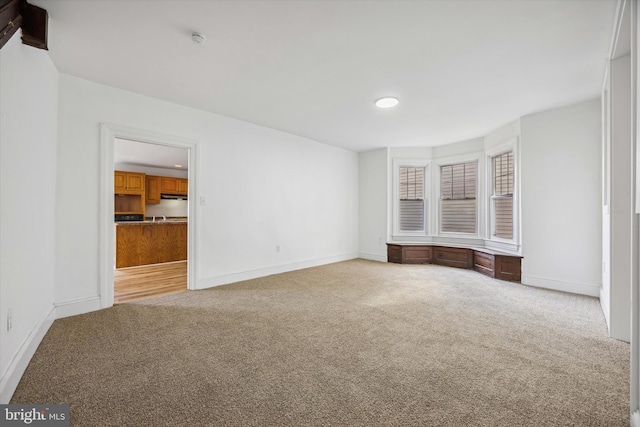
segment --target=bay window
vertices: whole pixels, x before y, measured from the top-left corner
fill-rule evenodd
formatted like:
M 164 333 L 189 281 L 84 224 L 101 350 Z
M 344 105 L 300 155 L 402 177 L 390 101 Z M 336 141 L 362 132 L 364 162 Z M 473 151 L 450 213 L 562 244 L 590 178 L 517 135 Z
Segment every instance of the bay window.
M 472 162 L 460 163 L 440 166 L 440 231 L 446 233 L 450 232 L 455 233 L 466 233 L 473 234 L 477 233 L 477 206 L 476 202 L 477 186 L 477 162 Z
M 515 177 L 514 172 L 514 159 L 513 150 L 491 158 L 492 176 L 492 237 L 508 239 L 513 239 L 513 231 L 514 225 L 513 216 L 514 208 L 513 210 L 514 181 Z
M 399 188 L 399 203 L 398 207 L 399 213 L 399 230 L 402 232 L 416 232 L 425 231 L 425 167 L 416 167 L 402 166 L 398 168 Z

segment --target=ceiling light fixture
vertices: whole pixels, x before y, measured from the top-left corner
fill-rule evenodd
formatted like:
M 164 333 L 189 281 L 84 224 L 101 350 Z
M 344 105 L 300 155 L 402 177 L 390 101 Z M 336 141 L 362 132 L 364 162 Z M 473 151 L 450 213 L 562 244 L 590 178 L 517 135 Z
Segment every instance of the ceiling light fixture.
M 206 41 L 206 36 L 198 32 L 193 32 L 192 35 L 192 41 L 196 44 L 201 45 L 205 43 Z
M 179 168 L 181 168 L 183 166 L 179 164 L 175 164 L 174 167 Z
M 399 102 L 398 98 L 392 97 L 384 97 L 377 100 L 376 99 L 375 105 L 380 108 L 388 108 L 395 107 Z

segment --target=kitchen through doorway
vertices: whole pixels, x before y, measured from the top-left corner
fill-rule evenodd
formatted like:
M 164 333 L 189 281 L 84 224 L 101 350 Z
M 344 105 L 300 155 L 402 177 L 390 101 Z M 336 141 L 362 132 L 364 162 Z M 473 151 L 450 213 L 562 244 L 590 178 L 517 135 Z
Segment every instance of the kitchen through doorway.
M 113 147 L 114 201 L 113 210 L 115 243 L 113 285 L 114 305 L 167 294 L 186 291 L 188 286 L 189 186 L 189 167 L 190 149 L 182 147 L 115 137 Z

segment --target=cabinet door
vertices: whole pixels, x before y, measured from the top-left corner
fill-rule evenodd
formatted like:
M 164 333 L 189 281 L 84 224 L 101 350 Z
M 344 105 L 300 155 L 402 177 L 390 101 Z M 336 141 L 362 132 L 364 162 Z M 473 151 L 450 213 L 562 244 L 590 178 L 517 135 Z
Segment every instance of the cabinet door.
M 188 194 L 188 180 L 186 179 L 180 179 L 178 182 L 178 193 L 181 194 Z
M 127 187 L 127 174 L 126 172 L 118 171 L 114 171 L 114 191 L 116 192 L 121 191 L 125 191 Z
M 142 227 L 137 225 L 123 225 L 119 226 L 116 226 L 116 268 L 121 268 L 139 265 L 141 265 L 140 252 L 140 247 Z
M 156 176 L 152 176 L 146 175 L 146 198 L 145 200 L 147 204 L 156 204 L 160 203 L 160 185 L 161 177 Z
M 177 194 L 178 192 L 178 183 L 179 179 L 178 178 L 168 177 L 162 177 L 161 192 L 164 193 L 168 193 Z
M 139 173 L 127 172 L 127 189 L 130 191 L 138 191 L 143 192 L 145 188 L 145 174 Z

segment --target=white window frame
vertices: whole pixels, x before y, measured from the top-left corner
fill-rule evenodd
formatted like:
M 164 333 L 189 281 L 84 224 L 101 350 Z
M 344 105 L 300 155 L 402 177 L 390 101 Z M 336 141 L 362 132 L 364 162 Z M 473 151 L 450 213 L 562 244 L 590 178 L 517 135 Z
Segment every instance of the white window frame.
M 518 251 L 520 238 L 520 218 L 519 214 L 520 186 L 520 159 L 518 137 L 515 137 L 508 140 L 504 143 L 490 150 L 486 150 L 486 181 L 485 185 L 487 194 L 486 239 L 487 243 L 494 243 L 494 248 Z M 511 151 L 513 152 L 514 170 L 514 191 L 512 199 L 513 201 L 513 235 L 511 239 L 494 236 L 493 231 L 495 227 L 495 209 L 493 201 L 494 196 L 493 169 L 493 158 Z
M 392 213 L 393 221 L 393 235 L 394 239 L 401 237 L 423 237 L 429 235 L 429 219 L 430 215 L 429 208 L 429 199 L 431 195 L 430 186 L 430 161 L 423 159 L 393 159 L 393 176 L 392 180 L 393 186 L 393 209 Z M 419 231 L 404 231 L 400 230 L 400 184 L 399 173 L 401 167 L 409 167 L 424 168 L 424 182 L 423 186 L 424 194 L 424 219 L 423 230 Z
M 484 216 L 484 187 L 482 184 L 484 177 L 484 166 L 482 160 L 483 152 L 475 152 L 462 155 L 439 158 L 434 161 L 433 173 L 434 185 L 432 194 L 434 199 L 432 215 L 434 219 L 435 235 L 442 237 L 469 238 L 478 238 L 482 235 L 483 229 L 482 225 Z M 476 180 L 476 233 L 449 232 L 441 232 L 441 167 L 448 165 L 475 162 L 478 164 L 476 170 L 477 175 Z

